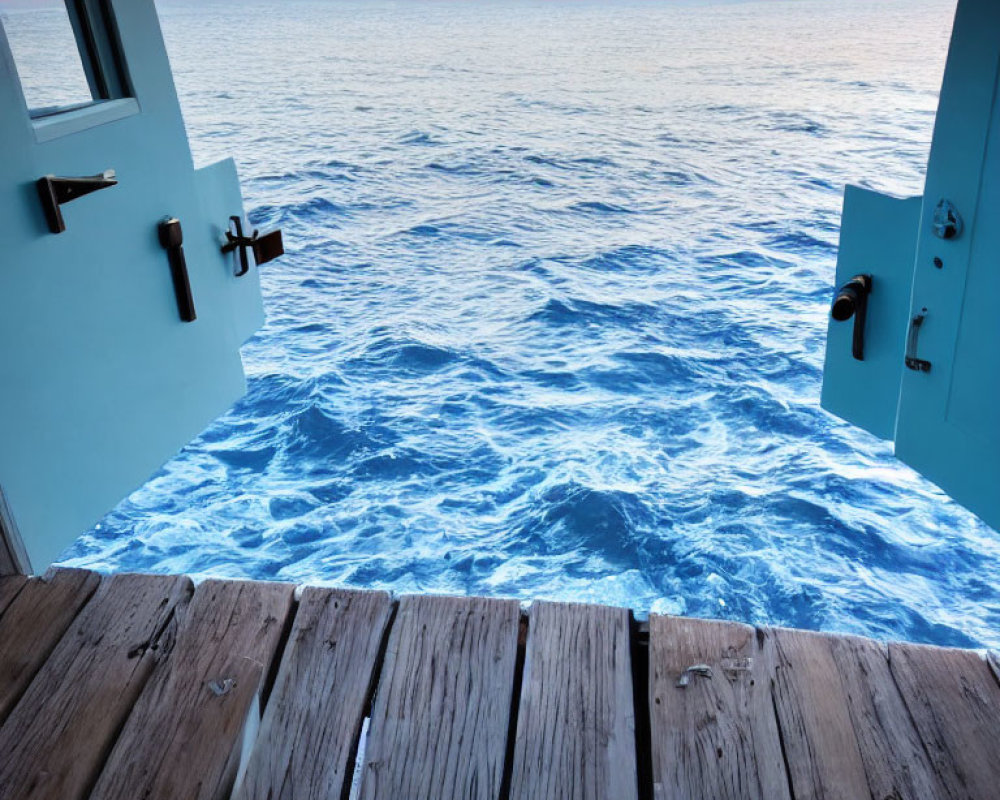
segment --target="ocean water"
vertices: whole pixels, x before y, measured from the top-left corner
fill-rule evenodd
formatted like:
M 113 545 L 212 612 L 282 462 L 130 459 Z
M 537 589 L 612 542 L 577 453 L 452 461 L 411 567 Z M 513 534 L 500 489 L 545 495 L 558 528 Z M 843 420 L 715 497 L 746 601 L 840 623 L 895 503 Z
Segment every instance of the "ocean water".
M 319 582 L 411 592 L 445 592 L 604 602 L 657 611 L 959 645 L 1000 645 L 1000 536 L 891 457 L 891 448 L 820 410 L 818 400 L 843 186 L 851 182 L 902 195 L 920 193 L 955 0 L 809 0 L 736 3 L 478 0 L 370 2 L 175 0 L 158 5 L 197 162 L 236 156 L 254 222 L 283 228 L 288 254 L 261 270 L 269 323 L 245 348 L 248 396 L 66 552 L 66 563 L 97 568 Z

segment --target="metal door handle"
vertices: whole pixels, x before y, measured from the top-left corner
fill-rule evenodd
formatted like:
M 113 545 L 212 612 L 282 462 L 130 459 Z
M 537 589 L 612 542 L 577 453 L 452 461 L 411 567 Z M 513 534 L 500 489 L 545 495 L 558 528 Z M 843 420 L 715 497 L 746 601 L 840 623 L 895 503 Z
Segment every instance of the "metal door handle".
M 871 292 L 872 284 L 872 275 L 861 274 L 853 277 L 839 289 L 832 304 L 831 313 L 834 320 L 842 322 L 854 318 L 852 346 L 852 354 L 855 360 L 864 361 L 864 335 L 866 322 L 868 297 Z
M 919 331 L 926 317 L 926 313 L 927 309 L 925 308 L 911 319 L 905 356 L 905 366 L 912 370 L 922 372 L 929 372 L 931 368 L 931 362 L 916 357 L 918 342 Z
M 55 234 L 64 232 L 66 228 L 60 206 L 71 201 L 96 191 L 117 185 L 116 174 L 112 168 L 98 175 L 83 177 L 59 177 L 48 175 L 39 179 L 36 183 L 38 192 L 50 231 Z
M 175 218 L 166 218 L 160 222 L 158 229 L 160 244 L 167 252 L 180 317 L 183 322 L 192 322 L 196 320 L 197 316 L 194 304 L 183 247 L 183 234 L 180 222 Z

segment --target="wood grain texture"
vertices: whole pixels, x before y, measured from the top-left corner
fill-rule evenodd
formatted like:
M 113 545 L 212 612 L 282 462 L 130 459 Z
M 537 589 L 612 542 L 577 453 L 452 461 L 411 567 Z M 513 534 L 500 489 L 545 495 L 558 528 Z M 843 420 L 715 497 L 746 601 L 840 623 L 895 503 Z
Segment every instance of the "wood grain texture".
M 360 731 L 383 636 L 393 608 L 388 593 L 362 592 L 307 587 L 303 592 L 293 626 L 242 785 L 235 796 L 240 800 L 326 800 L 339 798 L 350 776 L 346 774 L 349 758 Z
M 0 615 L 2 615 L 7 607 L 13 600 L 28 580 L 27 576 L 19 575 L 0 577 Z M 0 646 L 4 642 L 0 640 Z
M 636 743 L 630 647 L 629 615 L 626 609 L 556 603 L 538 602 L 531 606 L 526 656 L 517 727 L 511 789 L 512 800 L 530 800 L 536 798 L 575 800 L 626 800 L 637 797 Z
M 365 800 L 496 800 L 501 785 L 515 672 L 520 605 L 515 601 L 424 596 L 403 596 L 389 639 L 382 675 L 377 691 L 367 740 L 360 796 Z
M 4 721 L 84 605 L 99 586 L 101 579 L 96 573 L 80 570 L 57 570 L 48 578 L 29 578 L 0 619 L 0 724 Z
M 866 771 L 871 796 L 877 800 L 933 800 L 950 796 L 928 761 L 919 735 L 890 670 L 886 645 L 867 639 L 850 636 L 823 637 L 828 644 L 838 669 L 848 709 Z
M 767 629 L 764 651 L 773 673 L 773 692 L 795 798 L 866 798 L 900 800 L 932 800 L 950 797 L 938 775 L 928 763 L 922 742 L 890 670 L 886 646 L 872 640 L 781 629 Z
M 159 662 L 128 719 L 92 793 L 91 800 L 119 800 L 126 797 L 147 800 L 221 800 L 229 797 L 238 761 L 242 734 L 253 700 L 270 668 L 292 605 L 294 588 L 292 584 L 214 580 L 201 583 L 179 620 L 175 647 Z
M 772 676 L 773 698 L 786 758 L 786 766 L 796 800 L 819 798 L 826 800 L 868 800 L 870 795 L 864 762 L 853 726 L 844 688 L 826 636 L 802 631 L 768 628 L 763 630 L 762 652 Z
M 0 799 L 5 800 L 81 800 L 86 797 L 117 734 L 161 652 L 170 650 L 170 625 L 175 609 L 189 598 L 192 584 L 185 577 L 117 575 L 104 578 L 90 601 L 77 616 L 0 729 Z
M 919 734 L 932 767 L 940 778 L 951 798 L 970 798 L 974 800 L 994 800 L 1000 793 L 1000 686 L 981 656 L 976 652 L 916 645 L 889 645 L 889 658 L 891 670 Z
M 780 739 L 771 696 L 770 677 L 760 654 L 755 628 L 744 625 L 651 615 L 649 622 L 649 689 L 654 797 L 658 800 L 786 800 L 790 797 Z M 711 676 L 688 675 L 688 684 L 682 688 L 677 685 L 683 673 L 694 665 L 710 666 Z

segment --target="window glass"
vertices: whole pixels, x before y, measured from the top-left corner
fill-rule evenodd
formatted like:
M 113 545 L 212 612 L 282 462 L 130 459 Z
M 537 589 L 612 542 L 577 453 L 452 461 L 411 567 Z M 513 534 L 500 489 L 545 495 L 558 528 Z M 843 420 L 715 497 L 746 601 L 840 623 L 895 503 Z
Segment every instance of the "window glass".
M 94 99 L 84 68 L 81 53 L 65 4 L 60 0 L 0 0 L 0 21 L 6 33 L 29 108 L 35 117 L 69 106 L 90 102 Z

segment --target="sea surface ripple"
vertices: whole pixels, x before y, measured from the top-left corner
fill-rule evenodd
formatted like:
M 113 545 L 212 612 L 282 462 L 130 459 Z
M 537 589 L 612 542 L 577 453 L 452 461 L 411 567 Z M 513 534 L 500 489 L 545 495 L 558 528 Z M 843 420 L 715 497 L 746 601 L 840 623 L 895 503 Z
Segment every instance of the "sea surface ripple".
M 288 255 L 262 269 L 269 323 L 244 349 L 250 389 L 245 399 L 67 551 L 67 562 L 88 567 L 319 582 L 411 592 L 443 592 L 594 601 L 650 610 L 958 645 L 1000 645 L 1000 537 L 893 458 L 890 447 L 821 411 L 818 400 L 843 186 L 852 182 L 900 195 L 920 193 L 955 0 L 814 0 L 759 2 L 382 2 L 172 0 L 159 7 L 197 162 L 236 156 L 254 222 L 283 228 Z

